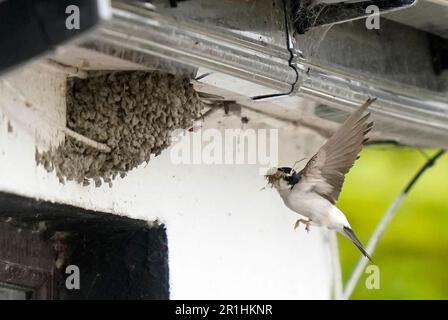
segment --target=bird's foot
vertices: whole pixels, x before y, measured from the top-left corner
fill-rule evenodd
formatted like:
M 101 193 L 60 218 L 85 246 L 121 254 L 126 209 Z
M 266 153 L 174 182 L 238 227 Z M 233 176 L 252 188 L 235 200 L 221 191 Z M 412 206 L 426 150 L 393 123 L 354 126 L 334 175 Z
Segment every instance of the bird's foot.
M 295 230 L 299 227 L 300 223 L 306 224 L 305 225 L 305 229 L 308 233 L 310 230 L 310 228 L 311 220 L 299 219 L 298 219 L 295 224 L 294 226 L 294 230 Z

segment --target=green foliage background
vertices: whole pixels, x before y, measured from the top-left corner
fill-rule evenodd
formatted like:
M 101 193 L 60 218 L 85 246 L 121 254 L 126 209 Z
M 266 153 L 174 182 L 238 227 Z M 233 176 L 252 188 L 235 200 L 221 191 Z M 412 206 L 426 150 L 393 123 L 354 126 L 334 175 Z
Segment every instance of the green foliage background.
M 433 168 L 428 169 L 411 191 L 394 219 L 387 229 L 372 258 L 380 269 L 380 290 L 367 290 L 364 285 L 367 274 L 363 275 L 353 295 L 352 299 L 448 299 L 448 155 L 444 155 Z M 412 177 L 427 160 L 420 151 L 412 149 L 400 149 L 388 147 L 371 147 L 364 150 L 355 166 L 348 174 L 338 206 L 347 215 L 352 227 L 365 244 L 382 216 L 395 197 L 401 192 Z M 360 256 L 356 248 L 347 239 L 339 237 L 344 282 L 346 282 Z M 431 156 L 435 150 L 424 151 Z

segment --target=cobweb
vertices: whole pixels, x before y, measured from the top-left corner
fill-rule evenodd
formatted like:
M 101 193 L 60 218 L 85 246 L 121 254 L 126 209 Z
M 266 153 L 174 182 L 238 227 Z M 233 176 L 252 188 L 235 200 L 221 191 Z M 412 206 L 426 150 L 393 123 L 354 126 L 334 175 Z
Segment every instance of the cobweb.
M 317 55 L 319 51 L 319 48 L 333 25 L 329 24 L 322 26 L 318 23 L 320 16 L 324 14 L 327 9 L 326 5 L 315 6 L 315 0 L 293 0 L 291 4 L 293 13 L 293 24 L 296 36 L 300 38 L 302 54 L 308 59 L 311 59 Z
M 328 8 L 328 6 L 324 4 L 322 5 L 316 5 L 315 0 L 292 0 L 292 8 L 294 15 L 294 19 L 293 21 L 294 27 L 297 33 L 302 34 L 308 31 L 317 25 L 320 17 L 325 13 Z

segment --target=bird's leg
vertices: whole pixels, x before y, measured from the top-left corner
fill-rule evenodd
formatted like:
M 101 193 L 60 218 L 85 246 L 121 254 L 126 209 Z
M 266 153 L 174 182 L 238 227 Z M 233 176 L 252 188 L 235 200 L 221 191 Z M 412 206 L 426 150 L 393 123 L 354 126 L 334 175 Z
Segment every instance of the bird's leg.
M 302 219 L 298 219 L 295 224 L 294 226 L 294 230 L 295 230 L 299 227 L 300 223 L 306 224 L 305 225 L 305 229 L 308 233 L 310 230 L 310 226 L 311 222 L 310 218 L 309 220 Z

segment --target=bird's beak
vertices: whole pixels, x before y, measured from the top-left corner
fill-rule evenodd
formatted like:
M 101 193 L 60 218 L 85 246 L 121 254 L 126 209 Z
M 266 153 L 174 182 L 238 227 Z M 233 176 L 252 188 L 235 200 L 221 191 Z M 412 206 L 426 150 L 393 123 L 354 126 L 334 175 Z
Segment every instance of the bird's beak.
M 274 174 L 269 174 L 265 175 L 265 177 L 268 181 L 268 186 L 269 184 L 272 188 L 276 182 L 280 179 L 281 179 L 282 175 L 281 173 L 277 172 Z

